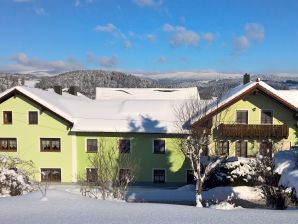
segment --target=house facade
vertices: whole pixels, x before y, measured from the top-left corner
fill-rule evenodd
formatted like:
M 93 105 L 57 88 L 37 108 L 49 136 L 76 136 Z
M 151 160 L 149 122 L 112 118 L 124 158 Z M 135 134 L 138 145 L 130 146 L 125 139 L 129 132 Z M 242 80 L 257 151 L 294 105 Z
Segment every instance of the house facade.
M 191 181 L 191 169 L 185 157 L 179 148 L 178 139 L 186 137 L 178 131 L 176 109 L 184 105 L 187 100 L 200 99 L 196 88 L 176 89 L 117 89 L 101 88 L 97 90 L 96 100 L 92 100 L 78 93 L 72 88 L 71 94 L 62 92 L 61 88 L 46 91 L 38 89 L 19 86 L 10 89 L 0 94 L 0 153 L 5 153 L 17 156 L 25 160 L 31 160 L 35 163 L 37 171 L 36 180 L 42 180 L 41 172 L 46 171 L 50 172 L 50 180 L 58 182 L 77 182 L 79 176 L 86 175 L 91 171 L 88 158 L 98 150 L 117 147 L 117 156 L 124 154 L 138 163 L 138 167 L 136 175 L 136 184 L 156 184 L 181 185 Z M 294 98 L 288 99 L 285 95 L 260 81 L 246 83 L 231 90 L 216 101 L 212 102 L 207 106 L 207 110 L 193 121 L 193 127 L 205 127 L 210 133 L 211 139 L 209 147 L 209 154 L 250 157 L 271 152 L 278 149 L 287 149 L 292 145 L 297 144 L 297 105 Z
M 297 123 L 298 91 L 291 91 L 293 97 L 296 94 L 297 103 L 294 97 L 289 98 L 287 95 L 288 91 L 280 91 L 276 90 L 258 79 L 255 81 L 248 81 L 232 89 L 222 96 L 217 100 L 209 105 L 207 111 L 192 125 L 195 127 L 205 126 L 211 136 L 211 141 L 209 146 L 210 154 L 224 155 L 246 157 L 255 157 L 258 155 L 272 155 L 275 151 L 288 149 L 292 146 L 298 144 Z

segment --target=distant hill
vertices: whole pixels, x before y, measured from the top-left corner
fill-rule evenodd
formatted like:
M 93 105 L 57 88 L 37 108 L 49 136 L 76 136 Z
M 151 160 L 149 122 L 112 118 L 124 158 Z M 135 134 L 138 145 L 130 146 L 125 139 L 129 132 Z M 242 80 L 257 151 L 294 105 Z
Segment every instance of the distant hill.
M 87 96 L 91 98 L 95 98 L 95 88 L 98 87 L 123 88 L 151 88 L 160 87 L 159 83 L 153 80 L 145 79 L 121 72 L 112 71 L 94 70 L 80 70 L 76 71 L 73 71 L 60 74 L 60 75 L 48 77 L 41 77 L 41 81 L 35 85 L 36 87 L 44 89 L 50 88 L 56 85 L 60 85 L 64 88 L 68 88 L 70 86 L 78 86 L 80 91 Z

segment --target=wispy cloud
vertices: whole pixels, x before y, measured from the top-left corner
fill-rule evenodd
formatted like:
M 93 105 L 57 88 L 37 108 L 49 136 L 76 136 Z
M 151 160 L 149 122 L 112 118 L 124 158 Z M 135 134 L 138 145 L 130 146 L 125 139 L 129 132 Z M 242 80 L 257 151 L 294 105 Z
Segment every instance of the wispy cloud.
M 106 57 L 100 57 L 98 62 L 99 64 L 100 65 L 104 67 L 116 67 L 119 63 L 118 57 L 117 56 L 113 56 L 109 57 L 105 56 Z
M 200 37 L 198 33 L 194 31 L 186 29 L 185 27 L 181 26 L 173 26 L 169 24 L 164 24 L 163 29 L 164 33 L 165 32 L 173 33 L 172 34 L 170 38 L 170 44 L 175 47 L 182 46 L 184 46 L 197 47 L 199 43 L 200 39 Z
M 149 34 L 145 35 L 145 37 L 149 42 L 154 43 L 156 40 L 156 35 L 152 34 Z
M 93 0 L 75 0 L 74 5 L 75 7 L 79 7 L 79 6 L 83 4 L 81 3 L 90 4 L 94 2 L 94 0 Z
M 246 36 L 242 35 L 244 36 L 236 37 L 234 38 L 233 43 L 234 48 L 238 51 L 241 52 L 245 51 L 250 45 L 249 40 Z
M 263 41 L 263 40 L 265 36 L 265 31 L 263 26 L 259 24 L 253 23 L 249 23 L 245 25 L 245 29 L 244 27 L 246 37 L 250 39 L 250 40 L 254 40 L 259 42 Z
M 238 52 L 244 52 L 250 47 L 252 42 L 257 42 L 259 43 L 263 41 L 265 37 L 265 31 L 264 27 L 260 24 L 254 23 L 247 23 L 244 27 L 244 35 L 238 36 L 239 37 L 234 37 L 233 42 L 233 46 L 235 51 Z
M 94 29 L 95 32 L 104 33 L 109 33 L 115 37 L 115 38 L 119 39 L 123 42 L 123 46 L 126 50 L 127 49 L 132 47 L 132 43 L 129 40 L 124 33 L 122 33 L 120 29 L 118 27 L 111 23 L 109 23 L 105 25 L 97 25 Z
M 1 66 L 0 68 L 2 71 L 13 72 L 26 73 L 30 73 L 48 75 L 58 74 L 67 71 L 79 69 L 82 69 L 83 67 L 79 61 L 75 58 L 74 57 L 70 57 L 65 60 L 44 60 L 37 57 L 28 57 L 28 55 L 24 53 L 18 53 L 10 58 L 10 63 L 6 65 Z
M 119 60 L 117 56 L 114 55 L 109 57 L 107 56 L 99 57 L 97 58 L 92 52 L 88 52 L 86 55 L 87 60 L 90 64 L 91 63 L 102 66 L 102 67 L 107 68 L 115 67 L 119 64 Z
M 45 10 L 44 8 L 35 8 L 34 10 L 37 15 L 40 16 L 47 16 L 48 14 Z
M 134 3 L 140 7 L 149 7 L 156 8 L 160 7 L 163 3 L 163 0 L 133 0 Z
M 209 43 L 213 43 L 213 42 L 215 39 L 215 35 L 213 33 L 209 32 L 205 33 L 202 35 L 202 37 L 203 39 Z

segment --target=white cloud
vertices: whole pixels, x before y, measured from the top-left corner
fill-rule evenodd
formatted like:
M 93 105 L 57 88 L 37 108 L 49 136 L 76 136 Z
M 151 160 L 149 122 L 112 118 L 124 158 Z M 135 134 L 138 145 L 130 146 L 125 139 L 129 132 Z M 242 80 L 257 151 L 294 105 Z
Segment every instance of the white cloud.
M 54 60 L 50 61 L 39 59 L 41 58 L 34 57 L 30 58 L 24 53 L 18 53 L 11 58 L 11 63 L 0 67 L 2 71 L 12 72 L 27 73 L 33 73 L 38 74 L 49 75 L 58 74 L 67 71 L 79 69 L 82 69 L 83 67 L 79 61 L 75 58 L 71 57 L 66 59 L 67 60 Z
M 264 40 L 265 34 L 265 30 L 263 26 L 259 24 L 255 23 L 247 23 L 244 27 L 244 35 L 234 38 L 233 42 L 233 46 L 236 51 L 243 52 L 248 49 L 251 45 L 252 42 L 261 42 Z
M 246 37 L 250 39 L 251 40 L 255 40 L 259 42 L 263 41 L 263 40 L 265 36 L 265 30 L 263 26 L 259 24 L 253 23 L 249 23 L 245 25 L 245 29 L 244 27 Z
M 168 59 L 164 56 L 160 56 L 158 59 L 158 61 L 160 64 L 164 64 L 167 60 Z
M 109 23 L 105 25 L 98 25 L 93 29 L 97 32 L 101 32 L 108 33 L 112 34 L 115 38 L 121 39 L 123 42 L 123 47 L 126 49 L 130 48 L 132 45 L 132 44 L 128 39 L 121 31 L 120 29 L 113 24 L 111 23 Z
M 163 0 L 134 0 L 132 1 L 140 7 L 152 7 L 154 8 L 159 7 L 163 4 Z
M 233 43 L 234 48 L 237 52 L 238 51 L 242 52 L 246 50 L 250 45 L 249 39 L 245 36 L 244 35 L 239 37 L 234 38 Z
M 156 40 L 156 35 L 152 34 L 147 34 L 145 37 L 149 42 L 154 43 Z
M 175 29 L 172 25 L 168 24 L 164 24 L 162 30 L 165 32 L 173 32 Z
M 170 44 L 175 47 L 180 46 L 189 46 L 194 47 L 198 46 L 200 38 L 199 34 L 197 32 L 190 30 L 189 30 L 182 26 L 173 26 L 169 24 L 164 24 L 163 29 L 164 32 L 168 32 L 172 33 L 172 34 L 170 38 Z
M 48 14 L 45 10 L 44 8 L 35 8 L 34 10 L 37 15 L 40 16 L 47 16 Z
M 104 67 L 113 67 L 117 66 L 119 62 L 118 57 L 114 56 L 110 56 L 112 57 L 100 57 L 98 61 L 98 64 Z
M 78 7 L 83 3 L 90 4 L 94 2 L 93 0 L 84 0 L 86 1 L 80 0 L 75 0 L 74 6 L 77 7 Z
M 215 40 L 215 36 L 213 33 L 209 32 L 206 32 L 208 33 L 204 33 L 202 38 L 209 43 L 211 43 Z
M 118 31 L 118 29 L 114 24 L 110 23 L 109 23 L 105 25 L 97 25 L 94 30 L 97 32 L 108 32 L 110 33 Z

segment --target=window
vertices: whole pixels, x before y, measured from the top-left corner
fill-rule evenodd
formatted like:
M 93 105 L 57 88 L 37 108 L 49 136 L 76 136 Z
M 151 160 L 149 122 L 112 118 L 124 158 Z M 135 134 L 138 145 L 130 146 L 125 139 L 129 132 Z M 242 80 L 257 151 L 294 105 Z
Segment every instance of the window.
M 121 185 L 125 185 L 129 182 L 131 181 L 132 177 L 132 173 L 130 169 L 120 169 L 119 172 L 119 184 Z
M 153 182 L 156 183 L 165 183 L 165 170 L 163 169 L 155 169 L 153 172 Z
M 3 124 L 12 124 L 12 111 L 3 111 Z
M 227 141 L 220 141 L 219 143 L 218 141 L 217 152 L 218 150 L 218 155 L 222 156 L 225 155 L 229 155 L 229 142 Z
M 261 113 L 261 124 L 273 124 L 273 112 L 270 110 L 262 110 Z
M 241 111 L 237 111 L 236 123 L 239 124 L 248 124 L 248 112 L 247 110 L 243 110 Z
M 237 141 L 235 146 L 236 156 L 239 157 L 247 157 L 247 142 L 243 141 Z
M 86 168 L 86 178 L 87 182 L 96 182 L 98 178 L 98 173 L 96 168 Z
M 0 151 L 15 151 L 16 153 L 17 149 L 17 139 L 15 138 L 0 138 Z
M 87 147 L 87 152 L 97 152 L 98 150 L 98 140 L 96 139 L 87 139 L 87 143 L 86 141 Z
M 120 139 L 119 142 L 119 152 L 122 153 L 130 153 L 130 148 L 131 146 L 130 139 Z
M 38 112 L 36 111 L 29 111 L 28 114 L 28 118 L 29 124 L 38 124 Z
M 40 145 L 41 149 L 40 147 L 41 152 L 52 152 L 52 151 L 56 152 L 61 151 L 61 143 L 59 138 L 41 138 L 40 141 Z
M 41 168 L 41 181 L 48 182 L 61 182 L 61 169 L 59 168 Z
M 165 140 L 163 140 L 157 139 L 159 140 L 154 140 L 154 153 L 157 154 L 165 154 Z

